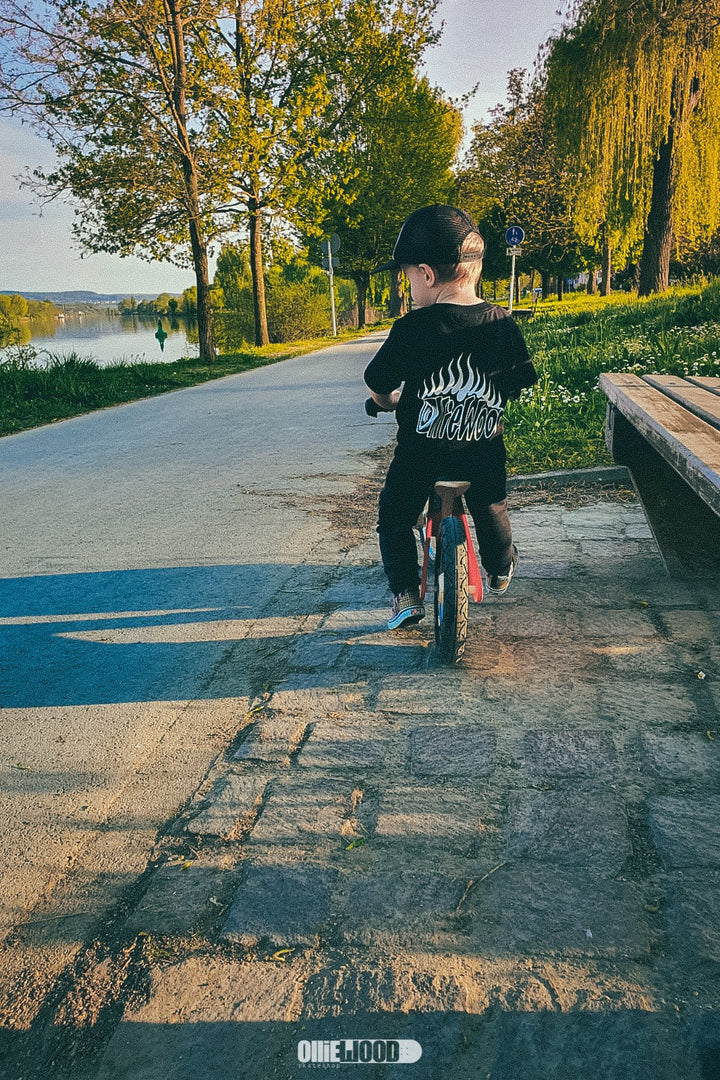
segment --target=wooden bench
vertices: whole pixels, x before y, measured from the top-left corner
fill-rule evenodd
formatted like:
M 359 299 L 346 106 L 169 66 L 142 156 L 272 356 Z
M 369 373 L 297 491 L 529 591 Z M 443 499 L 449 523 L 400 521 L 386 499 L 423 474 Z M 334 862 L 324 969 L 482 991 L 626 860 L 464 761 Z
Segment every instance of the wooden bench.
M 683 378 L 664 375 L 601 374 L 600 385 L 608 400 L 606 427 L 606 443 L 615 461 L 632 467 L 632 440 L 627 438 L 627 424 L 642 437 L 675 471 L 716 515 L 720 516 L 720 378 L 712 377 Z

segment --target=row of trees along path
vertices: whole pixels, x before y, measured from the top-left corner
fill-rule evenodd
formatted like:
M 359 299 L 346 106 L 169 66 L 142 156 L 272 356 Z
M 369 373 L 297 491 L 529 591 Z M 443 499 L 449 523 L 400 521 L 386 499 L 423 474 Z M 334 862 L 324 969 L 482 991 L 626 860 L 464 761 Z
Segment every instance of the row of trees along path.
M 210 246 L 248 235 L 256 344 L 268 343 L 263 246 L 271 219 L 289 226 L 308 243 L 334 231 L 341 237 L 342 272 L 355 280 L 362 326 L 371 267 L 386 256 L 403 218 L 421 203 L 454 199 L 475 214 L 489 243 L 484 275 L 491 280 L 507 277 L 503 235 L 508 224 L 522 222 L 528 238 L 521 266 L 558 279 L 602 263 L 603 290 L 609 292 L 612 265 L 638 261 L 640 294 L 667 289 L 672 252 L 691 252 L 714 235 L 720 223 L 720 2 L 708 0 L 569 0 L 561 30 L 541 47 L 532 79 L 521 70 L 510 71 L 508 101 L 474 128 L 472 145 L 460 167 L 452 172 L 463 133 L 459 107 L 417 75 L 422 53 L 439 36 L 432 22 L 437 0 L 33 0 L 0 0 L 0 107 L 30 118 L 56 147 L 58 167 L 27 178 L 42 199 L 71 195 L 77 204 L 76 237 L 86 250 L 171 259 L 194 266 L 201 357 L 214 359 L 208 256 Z M 391 309 L 399 313 L 400 294 L 397 276 L 391 287 Z
M 541 47 L 532 79 L 519 69 L 509 73 L 507 103 L 494 109 L 489 122 L 475 126 L 472 145 L 457 178 L 461 200 L 480 220 L 496 259 L 504 257 L 502 234 L 508 223 L 522 222 L 528 237 L 522 264 L 561 280 L 580 269 L 602 268 L 603 290 L 609 293 L 612 264 L 638 263 L 638 283 L 641 296 L 668 288 L 671 255 L 692 255 L 714 235 L 720 223 L 720 5 L 717 0 L 571 0 L 562 30 Z M 486 266 L 486 277 L 506 276 L 506 269 L 494 265 L 491 257 Z
M 191 262 L 195 272 L 200 355 L 208 361 L 214 357 L 208 264 L 209 245 L 244 224 L 249 232 L 257 344 L 268 342 L 264 297 L 261 219 L 280 210 L 286 219 L 318 217 L 324 197 L 341 202 L 350 182 L 344 158 L 354 139 L 354 130 L 368 103 L 412 73 L 422 51 L 436 36 L 430 23 L 436 0 L 275 0 L 223 2 L 216 0 L 40 0 L 31 4 L 0 0 L 0 86 L 4 108 L 29 116 L 54 145 L 59 163 L 52 172 L 34 172 L 32 182 L 42 199 L 71 194 L 79 207 L 74 232 L 84 249 Z

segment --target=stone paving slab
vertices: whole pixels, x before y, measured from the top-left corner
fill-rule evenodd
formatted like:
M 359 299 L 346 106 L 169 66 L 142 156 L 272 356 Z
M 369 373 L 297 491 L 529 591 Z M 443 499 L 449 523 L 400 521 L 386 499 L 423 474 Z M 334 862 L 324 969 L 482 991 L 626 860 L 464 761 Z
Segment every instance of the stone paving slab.
M 347 738 L 335 739 L 328 737 L 318 737 L 312 734 L 297 758 L 298 765 L 307 769 L 338 770 L 349 769 L 364 772 L 375 772 L 382 764 L 387 744 L 382 740 L 367 738 Z
M 509 659 L 502 671 L 484 677 L 482 690 L 488 704 L 488 712 L 500 723 L 526 724 L 535 727 L 546 722 L 555 724 L 560 717 L 564 725 L 568 723 L 587 724 L 596 714 L 601 694 L 601 680 L 594 676 L 581 677 L 577 670 L 558 672 L 555 665 L 527 673 L 524 679 L 513 677 L 516 665 Z M 484 648 L 477 664 L 483 664 L 485 652 Z
M 185 827 L 186 832 L 199 836 L 228 837 L 257 806 L 265 790 L 267 780 L 257 776 L 231 773 L 219 779 L 208 796 L 206 808 L 191 819 Z
M 611 638 L 618 644 L 622 644 L 624 640 L 632 643 L 650 638 L 657 638 L 658 632 L 650 616 L 644 613 L 619 609 L 604 609 L 600 612 L 592 611 L 582 611 L 577 614 L 577 631 L 585 638 Z
M 227 870 L 216 864 L 204 862 L 192 862 L 178 859 L 174 863 L 161 867 L 154 875 L 147 891 L 127 921 L 126 926 L 130 931 L 163 935 L 185 934 L 191 931 L 197 923 L 213 915 L 220 904 L 216 894 L 222 894 L 229 874 Z
M 410 771 L 418 776 L 487 777 L 494 769 L 497 736 L 495 731 L 479 725 L 455 725 L 448 727 L 417 726 L 410 736 Z
M 510 858 L 550 862 L 554 865 L 569 868 L 591 867 L 608 874 L 618 873 L 629 853 L 627 823 L 620 800 L 606 789 L 578 787 L 571 789 L 542 791 L 538 790 L 523 791 L 511 797 L 508 807 L 507 852 Z
M 378 811 L 373 824 L 373 834 L 375 838 L 408 846 L 418 853 L 418 859 L 442 860 L 442 851 L 471 858 L 498 856 L 500 845 L 500 825 L 497 811 L 480 792 L 470 796 L 468 791 L 460 792 L 440 786 L 420 786 L 416 784 L 386 787 L 379 799 Z
M 562 505 L 532 506 L 515 514 L 523 555 L 511 595 L 473 606 L 465 661 L 455 669 L 433 666 L 429 620 L 411 631 L 387 634 L 378 568 L 347 562 L 316 601 L 323 618 L 293 653 L 292 638 L 268 706 L 226 765 L 229 774 L 265 784 L 247 834 L 209 833 L 198 839 L 215 845 L 233 868 L 216 879 L 222 905 L 212 923 L 208 890 L 188 877 L 184 923 L 170 869 L 155 874 L 129 926 L 159 926 L 164 910 L 180 931 L 203 927 L 208 955 L 155 974 L 147 1003 L 127 1010 L 108 1048 L 99 1078 L 185 1076 L 188 1065 L 214 1080 L 216 1067 L 242 1069 L 243 1080 L 300 1080 L 296 1048 L 300 1038 L 417 1037 L 424 1049 L 417 1068 L 354 1066 L 353 1076 L 376 1080 L 518 1080 L 711 1080 L 720 1052 L 720 993 L 717 982 L 720 873 L 718 778 L 718 602 L 711 590 L 668 581 L 639 506 L 600 502 L 572 509 Z M 210 1065 L 192 1056 L 193 1035 L 208 1049 Z M 162 1075 L 150 1052 L 154 1030 L 159 1059 L 175 1068 Z M 122 1072 L 134 1052 L 138 1075 Z M 216 787 L 209 802 L 221 803 L 223 788 Z
M 374 947 L 381 950 L 392 944 L 407 948 L 437 945 L 448 947 L 452 934 L 451 918 L 463 894 L 465 882 L 445 875 L 419 870 L 402 872 L 392 871 L 353 878 L 350 883 L 347 903 L 342 920 L 342 936 L 346 943 Z
M 646 732 L 643 736 L 643 741 L 647 755 L 653 769 L 663 778 L 690 785 L 716 784 L 720 783 L 720 753 L 708 737 L 698 732 L 673 732 L 666 734 Z
M 253 863 L 246 867 L 244 880 L 237 891 L 220 934 L 224 939 L 250 946 L 265 938 L 276 946 L 312 945 L 329 914 L 332 885 L 336 874 L 324 867 L 307 865 L 260 865 Z
M 523 753 L 529 772 L 542 778 L 584 777 L 610 773 L 615 761 L 615 749 L 611 734 L 603 730 L 559 730 L 527 730 L 523 742 Z
M 642 958 L 649 954 L 651 935 L 642 895 L 633 884 L 600 876 L 595 865 L 590 868 L 569 869 L 546 865 L 523 867 L 507 863 L 468 894 L 463 910 L 473 917 L 472 935 L 475 949 L 482 955 L 514 957 L 518 954 L 551 957 L 563 956 L 586 957 Z
M 655 842 L 666 865 L 672 869 L 700 866 L 720 868 L 720 803 L 716 800 L 670 796 L 661 796 L 651 800 L 649 810 L 649 820 Z
M 332 639 L 317 639 L 313 637 L 306 637 L 299 640 L 290 653 L 290 663 L 298 670 L 311 670 L 330 666 L 338 660 L 345 647 L 345 642 Z
M 657 730 L 658 726 L 681 726 L 690 728 L 698 722 L 698 708 L 696 700 L 684 684 L 686 680 L 676 683 L 669 682 L 662 670 L 655 679 L 651 679 L 652 669 L 646 668 L 637 679 L 606 678 L 598 689 L 600 719 L 605 723 L 614 726 L 631 724 L 645 730 Z
M 720 964 L 720 873 L 714 870 L 701 873 L 686 873 L 672 882 L 670 890 L 669 919 L 670 931 L 674 944 L 678 951 L 702 962 Z
M 266 802 L 251 835 L 251 844 L 298 844 L 304 847 L 339 843 L 342 835 L 343 823 L 351 810 L 354 779 L 309 779 L 302 776 L 272 781 Z
M 301 743 L 308 727 L 307 720 L 290 715 L 275 715 L 264 718 L 250 729 L 233 756 L 234 760 L 239 761 L 270 763 L 284 761 Z

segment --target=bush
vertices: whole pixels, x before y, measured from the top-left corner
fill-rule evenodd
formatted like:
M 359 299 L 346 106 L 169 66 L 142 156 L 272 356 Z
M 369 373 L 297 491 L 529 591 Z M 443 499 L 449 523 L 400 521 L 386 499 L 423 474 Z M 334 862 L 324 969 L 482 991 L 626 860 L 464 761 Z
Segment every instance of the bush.
M 275 258 L 265 272 L 265 287 L 268 330 L 271 342 L 282 343 L 322 336 L 331 332 L 331 312 L 328 277 L 324 271 L 310 263 L 306 253 L 277 242 L 272 246 Z M 224 309 L 217 321 L 217 341 L 221 351 L 240 349 L 254 340 L 254 314 L 250 268 L 247 249 L 239 245 L 225 244 L 219 256 L 214 284 L 223 299 Z M 338 322 L 344 313 L 352 309 L 354 297 L 350 283 L 338 280 L 335 289 Z
M 291 282 L 281 281 L 276 284 L 269 284 L 267 295 L 268 326 L 271 342 L 281 343 L 320 336 L 330 331 L 331 327 L 330 296 L 327 287 L 324 293 L 319 293 L 315 281 L 303 281 Z

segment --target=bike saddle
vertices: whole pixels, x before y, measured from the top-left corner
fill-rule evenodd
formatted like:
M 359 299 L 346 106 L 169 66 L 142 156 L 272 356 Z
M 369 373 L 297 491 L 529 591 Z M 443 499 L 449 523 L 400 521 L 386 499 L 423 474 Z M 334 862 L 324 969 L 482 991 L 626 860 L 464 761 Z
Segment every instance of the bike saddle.
M 439 480 L 434 483 L 434 489 L 439 495 L 444 490 L 451 491 L 457 495 L 462 495 L 471 487 L 470 482 L 465 481 Z
M 466 481 L 438 480 L 434 485 L 434 490 L 441 502 L 441 517 L 452 516 L 454 511 L 456 502 L 468 489 L 472 485 Z

